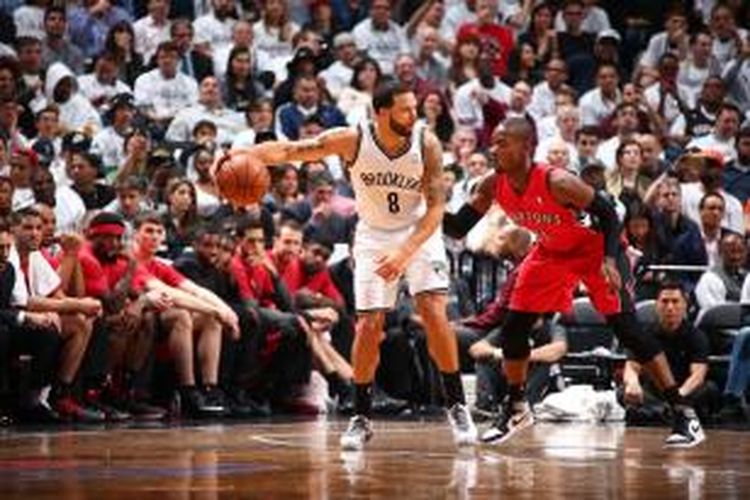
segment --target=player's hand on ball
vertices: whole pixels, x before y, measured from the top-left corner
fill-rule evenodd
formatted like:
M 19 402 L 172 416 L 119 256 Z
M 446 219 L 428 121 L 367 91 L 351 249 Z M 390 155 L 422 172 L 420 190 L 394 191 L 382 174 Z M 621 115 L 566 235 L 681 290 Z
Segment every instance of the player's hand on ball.
M 375 259 L 376 267 L 375 273 L 387 281 L 393 281 L 398 279 L 403 273 L 407 265 L 408 257 L 400 250 L 395 250 L 382 254 Z
M 617 269 L 615 261 L 611 257 L 606 257 L 602 266 L 602 271 L 606 280 L 609 284 L 611 290 L 615 291 L 620 289 L 622 285 L 622 280 L 620 275 Z

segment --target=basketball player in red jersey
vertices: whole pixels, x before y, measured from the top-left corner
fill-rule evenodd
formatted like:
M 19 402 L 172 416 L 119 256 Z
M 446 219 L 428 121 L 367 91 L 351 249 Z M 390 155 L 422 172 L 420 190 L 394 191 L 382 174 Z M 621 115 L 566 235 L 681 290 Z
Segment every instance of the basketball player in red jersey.
M 691 447 L 706 439 L 694 410 L 687 405 L 677 388 L 665 356 L 656 339 L 643 333 L 637 324 L 632 303 L 624 290 L 617 263 L 623 257 L 619 239 L 619 222 L 613 205 L 607 195 L 597 191 L 566 170 L 533 163 L 532 158 L 536 144 L 533 126 L 524 118 L 510 118 L 496 128 L 493 134 L 490 149 L 496 172 L 484 179 L 469 202 L 457 214 L 444 216 L 445 234 L 460 238 L 476 223 L 495 200 L 515 223 L 533 231 L 538 237 L 535 247 L 520 265 L 503 328 L 503 368 L 510 385 L 508 399 L 499 420 L 481 437 L 484 442 L 502 442 L 519 430 L 532 424 L 534 420 L 524 394 L 528 366 L 530 329 L 540 315 L 571 310 L 574 289 L 582 282 L 586 287 L 593 304 L 605 317 L 621 344 L 631 351 L 664 394 L 673 411 L 673 433 L 665 440 L 668 446 Z M 581 223 L 582 212 L 587 212 L 597 224 L 596 230 Z

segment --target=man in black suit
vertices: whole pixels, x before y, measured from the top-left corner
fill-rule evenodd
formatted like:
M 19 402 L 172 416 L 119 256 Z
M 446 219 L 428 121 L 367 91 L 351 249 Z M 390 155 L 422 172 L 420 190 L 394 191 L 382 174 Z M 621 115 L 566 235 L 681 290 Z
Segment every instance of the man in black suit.
M 205 54 L 193 49 L 193 40 L 194 32 L 191 20 L 184 18 L 173 20 L 170 30 L 171 38 L 178 48 L 180 60 L 179 67 L 179 71 L 194 78 L 198 82 L 202 81 L 204 77 L 214 75 L 213 63 L 211 58 Z

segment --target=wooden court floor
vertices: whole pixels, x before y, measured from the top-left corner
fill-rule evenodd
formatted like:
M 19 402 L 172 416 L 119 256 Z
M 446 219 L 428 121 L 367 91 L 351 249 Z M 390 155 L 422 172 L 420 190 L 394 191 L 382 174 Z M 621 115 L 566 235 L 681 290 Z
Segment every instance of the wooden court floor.
M 322 418 L 312 421 L 176 427 L 57 430 L 48 432 L 0 430 L 0 499 L 185 499 L 390 498 L 394 499 L 489 498 L 569 499 L 590 498 L 659 499 L 750 498 L 750 432 L 709 431 L 707 443 L 689 450 L 666 450 L 661 445 L 666 429 L 625 429 L 622 425 L 564 424 L 538 424 L 502 446 L 486 446 L 457 450 L 452 444 L 447 424 L 441 421 L 377 421 L 375 437 L 365 452 L 340 452 L 337 437 L 347 422 Z

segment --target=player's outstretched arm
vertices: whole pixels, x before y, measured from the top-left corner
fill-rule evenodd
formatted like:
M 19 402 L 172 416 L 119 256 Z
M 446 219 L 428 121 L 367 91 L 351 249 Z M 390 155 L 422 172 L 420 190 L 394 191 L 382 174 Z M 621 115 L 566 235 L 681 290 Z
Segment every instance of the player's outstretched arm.
M 458 212 L 454 214 L 445 211 L 443 218 L 443 232 L 450 237 L 457 239 L 463 238 L 481 219 L 489 209 L 493 203 L 495 190 L 496 174 L 493 172 L 483 178 L 479 183 L 468 202 L 462 205 Z
M 314 138 L 295 141 L 269 141 L 249 148 L 233 149 L 228 154 L 233 155 L 248 154 L 257 158 L 266 165 L 278 165 L 291 162 L 317 161 L 329 156 L 336 155 L 341 157 L 347 165 L 354 160 L 359 140 L 359 131 L 354 128 L 335 128 L 326 131 Z

